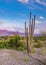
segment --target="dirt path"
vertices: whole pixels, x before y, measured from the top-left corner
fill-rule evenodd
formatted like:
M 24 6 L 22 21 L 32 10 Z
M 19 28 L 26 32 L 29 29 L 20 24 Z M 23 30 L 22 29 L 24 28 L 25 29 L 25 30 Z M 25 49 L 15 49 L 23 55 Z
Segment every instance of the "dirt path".
M 0 51 L 0 65 L 42 65 L 42 64 L 31 57 L 30 57 L 22 52 L 14 50 L 3 49 L 1 50 Z

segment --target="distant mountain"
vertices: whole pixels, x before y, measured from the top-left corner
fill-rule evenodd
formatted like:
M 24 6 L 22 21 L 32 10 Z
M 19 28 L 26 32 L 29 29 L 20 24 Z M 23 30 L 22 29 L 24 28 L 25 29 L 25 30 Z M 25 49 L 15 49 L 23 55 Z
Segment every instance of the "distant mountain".
M 34 34 L 34 36 L 39 36 L 41 34 Z
M 15 32 L 6 30 L 0 30 L 0 36 L 2 36 L 13 35 L 15 34 Z
M 0 30 L 0 36 L 11 36 L 17 34 L 23 36 L 24 36 L 24 33 L 12 31 L 4 30 Z M 39 36 L 39 34 L 34 34 L 34 36 Z
M 17 34 L 24 36 L 23 35 L 25 34 L 23 33 L 12 31 L 4 30 L 0 30 L 0 36 L 11 36 Z

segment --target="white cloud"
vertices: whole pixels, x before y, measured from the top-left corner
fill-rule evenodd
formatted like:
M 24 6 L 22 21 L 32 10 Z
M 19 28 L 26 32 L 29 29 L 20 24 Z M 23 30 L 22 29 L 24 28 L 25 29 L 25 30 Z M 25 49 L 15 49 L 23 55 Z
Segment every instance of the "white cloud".
M 15 31 L 12 24 L 8 24 L 4 23 L 5 24 L 0 25 L 0 30 L 6 30 L 11 31 Z
M 19 31 L 19 32 L 24 32 L 24 28 L 23 27 L 24 27 L 24 23 L 22 27 L 22 24 L 19 25 L 19 22 L 18 23 L 15 20 L 11 22 L 10 20 L 4 20 L 4 19 L 0 19 L 0 30 L 8 30 L 8 31 Z M 34 34 L 39 34 L 42 29 L 44 31 L 46 27 L 46 22 L 41 22 L 41 21 L 36 20 L 36 28 L 35 28 Z M 11 22 L 11 23 L 10 22 Z M 13 22 L 13 23 L 12 23 Z M 15 23 L 14 22 L 15 22 Z M 20 25 L 21 25 L 21 26 Z
M 42 16 L 40 16 L 40 19 L 44 19 L 44 17 Z
M 40 34 L 41 29 L 42 30 L 45 30 L 46 26 L 44 22 L 42 22 L 39 20 L 40 21 L 36 20 L 36 24 L 35 27 L 36 25 L 34 32 L 34 34 Z
M 43 5 L 46 6 L 46 2 L 38 0 L 35 1 L 38 2 L 38 3 Z
M 41 21 L 36 20 L 36 25 L 40 25 L 41 23 Z
M 39 34 L 39 29 L 35 29 L 34 32 L 34 34 Z
M 15 29 L 11 28 L 13 27 L 13 24 L 7 23 L 11 21 L 9 20 L 10 21 L 7 20 L 1 19 L 0 22 L 0 29 L 3 30 L 10 30 L 10 31 Z M 14 24 L 14 26 L 15 26 L 15 25 Z
M 18 23 L 15 20 L 13 20 L 12 23 L 11 20 L 4 20 L 4 19 L 0 19 L 0 30 L 8 30 L 8 31 L 19 31 L 19 32 L 24 32 L 24 29 L 22 25 L 22 29 L 21 26 L 19 25 L 19 22 Z M 13 22 L 15 22 L 14 24 Z M 10 23 L 11 22 L 11 23 Z M 16 24 L 15 23 L 16 23 Z
M 45 2 L 42 2 L 40 0 L 18 0 L 19 2 L 22 2 L 22 3 L 27 3 L 26 7 L 28 7 L 29 9 L 33 9 L 36 8 L 42 11 L 46 12 L 46 10 L 43 9 L 43 8 L 41 8 L 33 4 L 34 2 L 36 2 L 43 5 L 46 5 L 46 3 Z M 40 2 L 39 1 L 40 1 Z M 44 3 L 44 4 L 43 3 Z
M 46 21 L 42 23 L 40 29 L 40 31 L 45 31 L 46 33 Z
M 30 1 L 28 0 L 18 0 L 19 2 L 28 3 Z
M 37 33 L 41 34 L 39 33 L 44 32 L 46 32 L 46 20 L 45 22 L 41 22 L 41 24 L 36 26 L 34 33 L 36 34 Z

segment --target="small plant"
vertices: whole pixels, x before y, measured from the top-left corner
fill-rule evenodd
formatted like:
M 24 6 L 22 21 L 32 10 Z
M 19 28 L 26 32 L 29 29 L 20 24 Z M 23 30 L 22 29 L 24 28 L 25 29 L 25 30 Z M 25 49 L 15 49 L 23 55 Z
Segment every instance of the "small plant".
M 23 51 L 26 50 L 22 47 L 19 47 L 15 49 L 19 51 Z
M 29 61 L 29 58 L 28 57 L 24 57 L 23 60 L 27 62 Z
M 32 48 L 32 51 L 30 52 L 35 53 L 36 52 L 35 48 Z

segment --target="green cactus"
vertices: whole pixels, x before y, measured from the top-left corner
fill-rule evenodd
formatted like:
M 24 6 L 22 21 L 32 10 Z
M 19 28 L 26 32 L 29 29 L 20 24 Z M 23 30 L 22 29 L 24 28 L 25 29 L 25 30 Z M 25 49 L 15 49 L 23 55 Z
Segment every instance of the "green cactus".
M 30 38 L 29 36 L 30 41 L 29 39 L 30 43 L 30 52 L 31 52 L 33 45 L 33 37 L 35 26 L 35 20 L 36 16 L 34 16 L 34 20 L 33 18 L 31 22 L 30 20 L 31 25 L 30 23 L 30 30 L 29 28 L 30 36 L 29 34 Z M 31 14 L 30 13 L 30 15 L 31 15 Z M 31 18 L 30 17 L 30 19 L 31 19 Z M 30 33 L 30 31 L 31 31 L 31 32 Z
M 26 21 L 25 24 L 25 34 L 27 46 L 27 52 L 30 53 L 31 53 L 31 52 L 33 45 L 33 37 L 35 26 L 35 21 L 36 17 L 35 15 L 33 20 L 31 17 L 31 13 L 30 11 L 30 16 L 29 29 L 29 33 L 28 32 L 28 28 L 26 26 Z M 29 34 L 29 36 L 27 35 Z
M 26 37 L 26 21 L 25 23 L 25 39 Z

